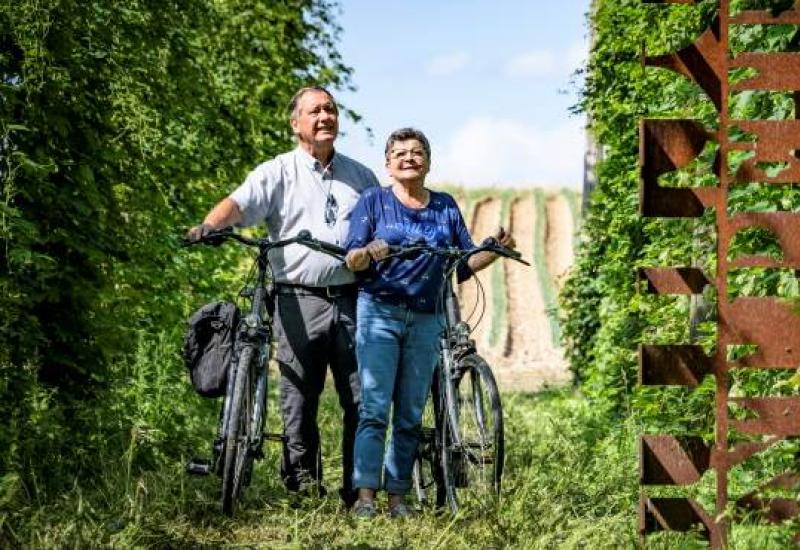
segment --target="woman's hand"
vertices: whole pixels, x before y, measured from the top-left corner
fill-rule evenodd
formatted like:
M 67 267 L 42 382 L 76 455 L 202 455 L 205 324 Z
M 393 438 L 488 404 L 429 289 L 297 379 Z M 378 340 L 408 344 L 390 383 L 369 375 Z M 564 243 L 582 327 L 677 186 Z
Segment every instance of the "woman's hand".
M 485 268 L 499 257 L 496 253 L 484 251 L 471 256 L 468 261 L 468 265 L 473 273 L 477 272 Z M 492 236 L 503 246 L 511 249 L 515 249 L 516 243 L 512 235 L 501 226 L 496 230 Z
M 501 225 L 493 236 L 498 241 L 500 245 L 510 249 L 515 249 L 516 243 L 513 237 L 510 232 L 506 231 Z
M 351 271 L 355 272 L 365 270 L 369 265 L 370 261 L 370 257 L 365 246 L 364 248 L 358 248 L 350 250 L 345 257 L 345 263 L 347 268 Z
M 349 251 L 345 258 L 346 265 L 352 272 L 361 271 L 367 268 L 372 260 L 378 261 L 386 257 L 389 251 L 389 246 L 383 239 L 375 239 L 362 248 L 356 248 Z

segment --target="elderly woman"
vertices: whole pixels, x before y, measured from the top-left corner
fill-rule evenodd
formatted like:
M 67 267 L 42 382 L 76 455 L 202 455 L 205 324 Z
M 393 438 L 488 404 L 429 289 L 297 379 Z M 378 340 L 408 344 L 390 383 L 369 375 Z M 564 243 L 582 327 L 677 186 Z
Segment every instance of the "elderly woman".
M 376 514 L 375 493 L 380 488 L 387 490 L 390 517 L 408 516 L 411 512 L 402 500 L 411 487 L 411 474 L 418 441 L 418 429 L 434 371 L 443 320 L 435 310 L 443 274 L 444 259 L 424 254 L 412 259 L 395 259 L 372 264 L 388 255 L 388 245 L 407 245 L 422 240 L 431 246 L 467 249 L 475 247 L 455 200 L 448 194 L 427 189 L 424 185 L 430 166 L 431 149 L 427 138 L 418 130 L 406 128 L 393 132 L 388 139 L 385 150 L 386 166 L 393 182 L 390 186 L 368 189 L 361 196 L 353 212 L 346 247 L 348 251 L 346 261 L 350 270 L 362 272 L 357 308 L 356 351 L 362 391 L 355 445 L 354 486 L 360 490 L 353 511 L 358 517 L 369 518 Z M 497 257 L 485 251 L 470 258 L 469 267 L 473 272 L 484 268 Z M 495 237 L 504 245 L 513 247 L 513 239 L 500 228 Z M 392 437 L 384 458 L 386 432 L 391 410 Z

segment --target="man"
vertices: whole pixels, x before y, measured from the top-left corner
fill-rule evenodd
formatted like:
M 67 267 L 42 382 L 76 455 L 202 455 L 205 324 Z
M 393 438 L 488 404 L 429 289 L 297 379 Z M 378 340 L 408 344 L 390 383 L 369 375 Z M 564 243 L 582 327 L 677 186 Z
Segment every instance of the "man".
M 285 437 L 281 472 L 287 490 L 302 493 L 323 492 L 319 431 L 317 421 L 319 397 L 324 385 L 326 370 L 330 365 L 343 414 L 342 461 L 344 483 L 339 493 L 348 507 L 355 499 L 351 479 L 353 467 L 353 443 L 358 420 L 360 389 L 354 350 L 356 288 L 354 275 L 338 260 L 296 244 L 274 252 L 271 257 L 277 289 L 275 329 L 278 344 L 277 357 L 281 373 L 281 404 Z M 250 226 L 265 220 L 270 238 L 281 239 L 293 237 L 306 228 L 317 239 L 338 244 L 344 243 L 348 232 L 350 213 L 362 191 L 379 183 L 369 168 L 333 150 L 338 131 L 338 109 L 332 95 L 321 87 L 300 89 L 289 103 L 290 123 L 298 142 L 297 148 L 260 165 L 248 175 L 244 183 L 209 212 L 203 223 L 188 231 L 187 238 L 195 240 L 211 230 L 233 225 Z

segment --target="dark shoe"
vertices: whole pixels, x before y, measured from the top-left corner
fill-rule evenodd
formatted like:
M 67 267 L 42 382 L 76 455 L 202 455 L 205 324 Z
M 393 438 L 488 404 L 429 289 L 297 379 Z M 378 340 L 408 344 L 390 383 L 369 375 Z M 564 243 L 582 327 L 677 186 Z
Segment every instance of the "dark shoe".
M 372 519 L 377 515 L 377 507 L 373 501 L 358 499 L 353 506 L 352 511 L 354 517 L 365 520 Z
M 314 499 L 323 498 L 327 495 L 327 491 L 323 485 L 315 481 L 310 481 L 300 484 L 296 489 L 292 488 L 288 489 L 290 504 L 293 509 L 301 508 L 304 502 Z
M 395 519 L 402 519 L 411 517 L 415 515 L 415 512 L 408 506 L 404 503 L 401 502 L 389 508 L 389 514 L 390 518 Z
M 353 489 L 349 490 L 344 488 L 339 488 L 338 492 L 344 507 L 347 509 L 351 509 L 354 505 L 358 499 L 358 491 Z

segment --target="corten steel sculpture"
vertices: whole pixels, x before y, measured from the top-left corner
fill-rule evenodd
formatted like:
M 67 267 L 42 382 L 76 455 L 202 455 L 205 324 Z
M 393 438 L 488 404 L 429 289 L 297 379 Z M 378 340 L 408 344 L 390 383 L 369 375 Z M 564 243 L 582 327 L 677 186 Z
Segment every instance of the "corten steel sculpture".
M 794 93 L 796 117 L 800 116 L 800 53 L 728 53 L 730 25 L 800 24 L 800 0 L 787 8 L 731 14 L 729 0 L 720 0 L 716 18 L 693 44 L 674 53 L 644 58 L 645 65 L 672 70 L 692 80 L 704 90 L 719 111 L 719 128 L 714 132 L 691 120 L 643 120 L 640 129 L 640 215 L 647 217 L 698 217 L 708 208 L 716 209 L 717 271 L 713 278 L 692 267 L 640 269 L 639 274 L 650 292 L 660 294 L 700 294 L 706 285 L 716 285 L 718 327 L 716 352 L 710 357 L 697 345 L 642 345 L 639 354 L 639 384 L 696 387 L 707 375 L 716 378 L 715 443 L 708 446 L 700 437 L 661 435 L 640 437 L 640 482 L 639 531 L 642 537 L 658 530 L 700 530 L 715 548 L 725 547 L 729 525 L 725 515 L 729 502 L 760 514 L 768 521 L 777 522 L 799 515 L 800 501 L 769 497 L 766 493 L 772 489 L 800 490 L 800 477 L 789 471 L 744 495 L 728 495 L 728 474 L 733 467 L 785 438 L 800 436 L 800 398 L 777 397 L 735 398 L 729 395 L 729 380 L 732 369 L 797 369 L 800 365 L 800 319 L 792 308 L 775 297 L 728 297 L 728 275 L 731 269 L 749 267 L 800 269 L 800 214 L 786 212 L 727 214 L 728 194 L 732 186 L 753 182 L 773 184 L 800 184 L 800 120 L 730 120 L 729 93 L 746 90 Z M 665 188 L 658 185 L 660 175 L 682 168 L 697 158 L 708 141 L 715 141 L 720 148 L 713 166 L 720 185 L 712 188 Z M 763 228 L 775 234 L 783 253 L 781 260 L 755 255 L 729 260 L 727 251 L 735 233 L 750 228 Z M 709 468 L 716 472 L 716 510 L 707 510 L 690 498 L 648 498 L 646 486 L 659 485 L 685 486 L 696 483 Z M 731 174 L 726 160 L 730 151 L 750 151 L 753 155 Z M 728 348 L 737 345 L 755 346 L 754 352 L 734 362 L 727 359 Z M 729 82 L 730 69 L 750 68 L 743 81 Z M 756 139 L 740 142 L 730 139 L 734 127 Z M 747 412 L 747 419 L 737 420 L 729 414 L 731 404 Z M 694 0 L 642 0 L 646 3 L 695 4 Z M 782 162 L 784 169 L 776 174 L 767 172 L 763 166 Z M 752 436 L 749 442 L 730 444 L 732 434 Z

